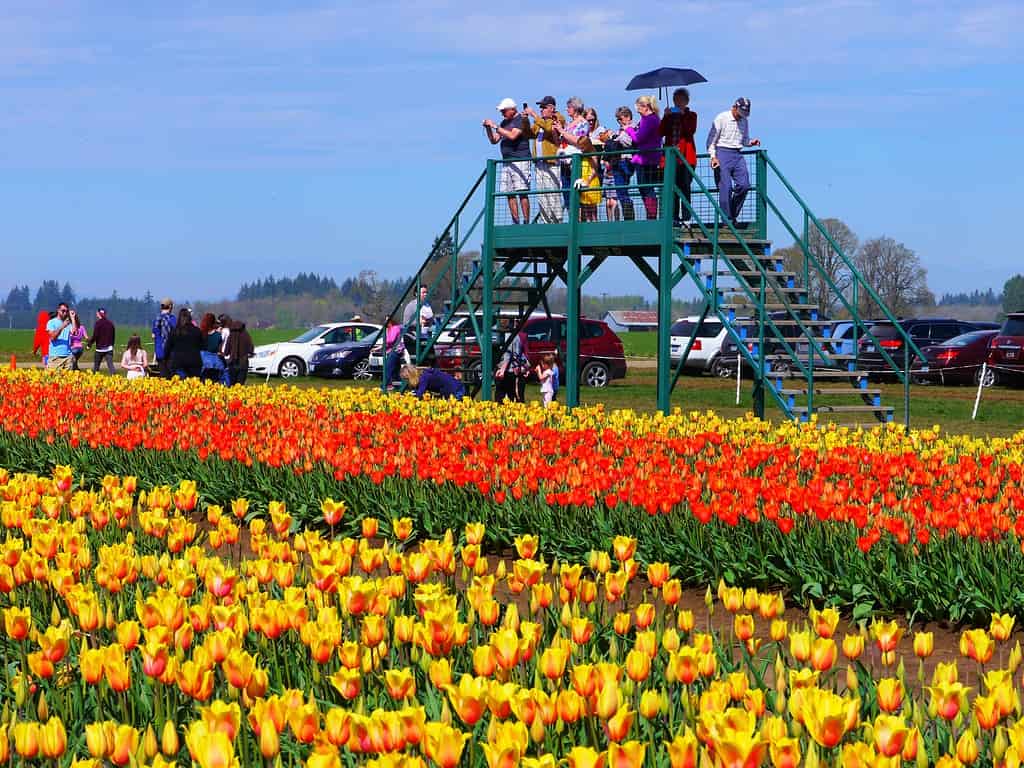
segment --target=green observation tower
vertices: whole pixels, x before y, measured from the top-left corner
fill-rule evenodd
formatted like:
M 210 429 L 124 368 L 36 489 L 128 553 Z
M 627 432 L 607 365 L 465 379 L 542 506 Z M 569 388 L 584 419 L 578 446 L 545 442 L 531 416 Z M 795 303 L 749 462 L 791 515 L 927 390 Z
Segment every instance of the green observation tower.
M 882 401 L 883 389 L 870 387 L 867 371 L 857 369 L 858 342 L 875 345 L 885 363 L 884 376 L 903 385 L 903 414 L 909 423 L 909 360 L 921 354 L 882 300 L 763 149 L 744 152 L 752 187 L 736 222 L 728 221 L 718 203 L 718 192 L 707 155 L 700 155 L 692 169 L 675 148 L 664 148 L 664 167 L 654 184 L 601 187 L 602 197 L 620 197 L 625 220 L 608 221 L 604 204 L 584 222 L 579 214 L 593 188 L 568 187 L 509 193 L 499 191 L 504 161 L 490 159 L 438 237 L 392 313 L 399 323 L 409 302 L 419 302 L 422 287 L 435 315 L 431 327 L 411 330 L 416 342 L 407 350 L 417 365 L 435 365 L 460 375 L 473 396 L 495 398 L 495 371 L 504 352 L 532 315 L 551 314 L 547 296 L 557 281 L 567 290 L 567 318 L 579 318 L 581 292 L 588 279 L 609 259 L 628 259 L 650 282 L 658 296 L 657 408 L 668 414 L 671 396 L 695 341 L 699 322 L 677 362 L 672 360 L 670 346 L 672 291 L 686 280 L 702 298 L 701 319 L 716 319 L 724 325 L 741 366 L 753 381 L 753 410 L 763 419 L 767 403 L 775 404 L 784 419 L 873 423 L 893 421 L 894 407 Z M 566 407 L 578 406 L 581 378 L 606 372 L 579 369 L 580 322 L 547 324 L 558 329 Z M 860 313 L 870 306 L 872 317 L 891 321 L 902 336 L 902 352 L 893 356 L 871 333 L 870 323 Z M 570 179 L 580 179 L 586 162 L 618 162 L 623 152 L 576 153 L 569 158 L 536 158 L 533 162 L 569 162 Z M 841 259 L 849 278 L 837 286 L 810 242 L 826 243 L 831 257 Z M 783 238 L 793 240 L 802 252 L 797 260 L 774 255 L 768 228 Z M 853 323 L 853 340 L 837 346 L 824 330 L 839 318 Z M 530 223 L 513 223 L 508 204 L 509 195 L 529 197 Z M 692 183 L 688 200 L 676 182 L 689 167 Z M 837 318 L 822 317 L 821 306 L 837 307 Z M 562 214 L 560 220 L 544 221 L 554 207 Z M 676 225 L 680 209 L 688 226 Z M 815 285 L 814 302 L 807 290 Z

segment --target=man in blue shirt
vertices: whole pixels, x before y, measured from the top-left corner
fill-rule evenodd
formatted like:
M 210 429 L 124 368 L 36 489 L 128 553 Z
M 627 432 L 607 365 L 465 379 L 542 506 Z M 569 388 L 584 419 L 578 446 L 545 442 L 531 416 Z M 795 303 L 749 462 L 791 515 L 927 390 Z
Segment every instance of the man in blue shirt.
M 62 302 L 58 305 L 57 316 L 47 322 L 46 329 L 50 340 L 49 349 L 49 355 L 46 366 L 49 370 L 71 370 L 73 359 L 70 348 L 70 339 L 72 322 L 70 316 L 68 305 Z

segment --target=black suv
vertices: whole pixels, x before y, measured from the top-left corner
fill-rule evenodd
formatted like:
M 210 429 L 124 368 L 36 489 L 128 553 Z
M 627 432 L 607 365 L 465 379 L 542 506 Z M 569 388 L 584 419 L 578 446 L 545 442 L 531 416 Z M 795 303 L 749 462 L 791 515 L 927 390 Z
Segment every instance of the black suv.
M 857 370 L 880 373 L 893 371 L 882 355 L 881 349 L 885 350 L 899 368 L 903 367 L 905 353 L 902 335 L 896 325 L 889 321 L 879 321 L 872 325 L 871 332 L 875 338 L 865 336 L 859 339 L 857 354 Z M 999 327 L 997 323 L 963 321 L 946 318 L 921 318 L 917 319 L 902 319 L 897 322 L 919 349 L 940 344 L 962 334 L 980 330 L 991 330 Z M 913 364 L 915 357 L 912 349 L 909 360 Z

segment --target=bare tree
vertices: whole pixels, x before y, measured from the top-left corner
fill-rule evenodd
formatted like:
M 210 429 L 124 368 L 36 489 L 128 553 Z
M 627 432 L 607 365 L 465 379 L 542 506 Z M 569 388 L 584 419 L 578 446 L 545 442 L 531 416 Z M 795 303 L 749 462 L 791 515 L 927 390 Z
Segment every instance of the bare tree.
M 866 241 L 857 252 L 855 263 L 867 284 L 873 287 L 883 303 L 897 316 L 908 314 L 912 307 L 934 305 L 934 296 L 927 286 L 927 272 L 915 252 L 892 238 L 883 236 Z M 880 314 L 880 309 L 864 290 L 860 290 L 858 295 L 859 313 L 868 317 Z
M 806 266 L 808 302 L 817 305 L 820 313 L 831 318 L 840 306 L 840 294 L 845 293 L 851 282 L 851 275 L 843 255 L 850 260 L 857 249 L 859 238 L 842 220 L 829 218 L 821 221 L 825 233 L 812 225 L 807 235 L 806 252 L 799 242 L 782 249 L 775 254 L 784 258 L 786 269 L 797 273 L 797 280 L 802 283 Z

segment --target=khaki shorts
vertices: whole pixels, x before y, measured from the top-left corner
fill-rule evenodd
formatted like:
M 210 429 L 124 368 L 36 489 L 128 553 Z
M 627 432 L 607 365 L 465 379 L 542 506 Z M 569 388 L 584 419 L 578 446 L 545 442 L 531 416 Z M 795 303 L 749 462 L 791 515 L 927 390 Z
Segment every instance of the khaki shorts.
M 530 189 L 530 170 L 532 164 L 530 160 L 522 160 L 524 161 L 508 162 L 504 163 L 502 167 L 501 180 L 501 191 L 505 193 L 518 192 L 528 192 Z
M 73 357 L 71 355 L 65 356 L 51 356 L 48 357 L 46 368 L 48 370 L 72 370 Z

